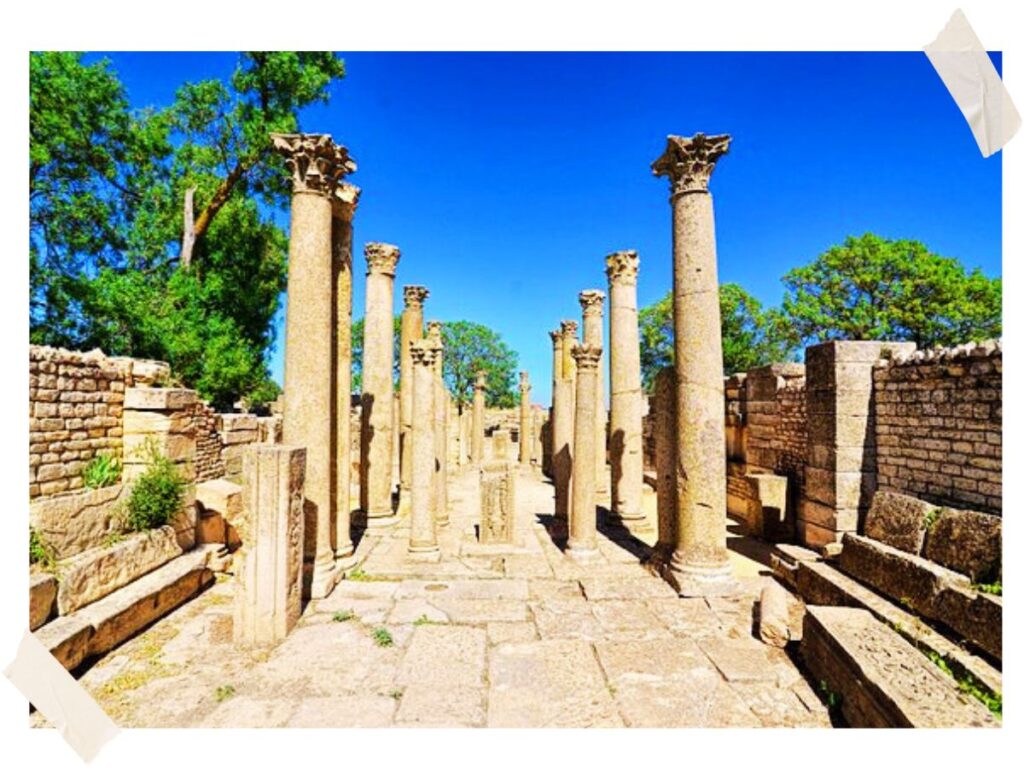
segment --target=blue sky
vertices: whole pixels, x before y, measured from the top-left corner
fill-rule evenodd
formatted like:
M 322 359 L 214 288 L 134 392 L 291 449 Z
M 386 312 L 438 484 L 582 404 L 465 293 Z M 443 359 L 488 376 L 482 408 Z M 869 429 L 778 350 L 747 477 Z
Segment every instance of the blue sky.
M 663 151 L 666 134 L 731 133 L 734 142 L 710 180 L 715 203 L 720 281 L 738 282 L 768 306 L 782 300 L 781 275 L 849 236 L 871 231 L 888 238 L 916 238 L 932 249 L 992 275 L 1001 275 L 1001 154 L 983 159 L 965 121 L 923 53 L 866 53 L 530 53 L 344 54 L 348 76 L 333 87 L 330 105 L 310 108 L 301 115 L 302 130 L 330 133 L 349 148 L 360 168 L 350 179 L 364 190 L 355 221 L 355 315 L 363 315 L 363 242 L 393 242 L 403 251 L 396 280 L 396 312 L 405 283 L 428 286 L 427 318 L 477 321 L 496 329 L 520 356 L 520 367 L 530 372 L 536 403 L 547 403 L 550 395 L 550 331 L 564 318 L 579 318 L 578 291 L 606 287 L 604 255 L 627 247 L 640 252 L 639 303 L 643 306 L 661 297 L 671 286 L 670 214 L 667 181 L 651 176 L 650 163 Z M 237 55 L 212 53 L 108 53 L 135 106 L 168 104 L 182 81 L 229 76 Z M 271 371 L 282 380 L 283 312 Z

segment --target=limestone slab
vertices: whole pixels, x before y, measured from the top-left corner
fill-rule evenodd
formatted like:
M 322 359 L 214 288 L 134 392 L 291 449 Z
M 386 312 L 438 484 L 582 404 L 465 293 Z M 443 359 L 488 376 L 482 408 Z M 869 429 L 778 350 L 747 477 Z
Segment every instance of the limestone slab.
M 442 580 L 436 581 L 410 580 L 401 582 L 394 593 L 395 599 L 423 598 L 428 599 L 438 598 L 451 599 L 493 599 L 526 600 L 529 594 L 526 580 L 496 580 Z
M 696 638 L 725 633 L 726 628 L 721 619 L 707 604 L 703 599 L 697 598 L 671 600 L 648 600 L 646 605 L 657 618 L 673 633 L 689 638 Z
M 660 728 L 728 728 L 755 727 L 761 724 L 758 719 L 714 669 L 695 668 L 684 680 L 640 681 L 627 681 L 615 685 L 614 697 L 626 725 L 633 727 Z
M 770 681 L 776 681 L 779 677 L 780 671 L 776 660 L 769 655 L 765 647 L 752 639 L 739 639 L 712 638 L 700 641 L 700 646 L 728 682 Z
M 353 694 L 306 698 L 302 700 L 284 726 L 288 728 L 375 728 L 391 726 L 397 704 L 391 696 L 368 693 L 355 693 Z
M 496 621 L 524 621 L 528 619 L 526 601 L 502 599 L 480 599 L 452 598 L 445 596 L 430 598 L 430 603 L 446 614 L 452 623 L 467 624 L 484 624 Z
M 31 502 L 29 512 L 30 525 L 55 552 L 58 558 L 67 558 L 94 547 L 100 546 L 112 528 L 112 517 L 123 488 L 121 484 L 102 488 L 39 498 Z
M 486 630 L 477 628 L 456 626 L 422 625 L 415 628 L 412 639 L 398 670 L 397 682 L 401 685 L 418 684 L 428 686 L 481 686 L 483 681 L 486 640 Z
M 927 522 L 930 515 L 938 510 L 935 506 L 913 497 L 888 491 L 877 491 L 872 498 L 871 506 L 865 518 L 864 535 L 912 554 L 920 554 L 924 545 Z
M 551 639 L 581 638 L 588 640 L 601 639 L 604 635 L 604 630 L 593 614 L 591 604 L 583 600 L 575 599 L 555 599 L 544 601 L 531 607 L 532 612 L 540 637 L 546 640 Z
M 175 388 L 131 387 L 125 389 L 123 406 L 125 410 L 155 410 L 166 411 L 182 409 L 197 402 L 197 395 L 194 390 Z
M 965 574 L 975 581 L 994 581 L 1000 577 L 1002 562 L 1002 520 L 997 516 L 978 512 L 947 509 L 943 510 L 928 532 L 924 548 L 925 557 L 953 570 Z
M 595 647 L 600 662 L 609 681 L 615 685 L 625 682 L 656 681 L 676 679 L 681 680 L 688 679 L 692 672 L 698 669 L 714 671 L 706 656 L 692 640 L 676 638 L 657 638 L 638 640 L 618 640 L 598 642 Z
M 485 717 L 484 689 L 480 685 L 434 684 L 415 683 L 407 686 L 403 689 L 395 720 L 396 725 L 403 727 L 416 726 L 439 727 L 470 727 L 483 725 Z
M 607 635 L 623 637 L 628 636 L 637 638 L 666 633 L 665 629 L 659 620 L 640 600 L 603 600 L 594 602 L 591 607 L 595 617 Z
M 810 696 L 798 694 L 793 688 L 786 688 L 764 683 L 736 683 L 732 685 L 733 690 L 758 718 L 764 727 L 777 728 L 811 727 L 824 728 L 832 727 L 827 707 L 811 691 Z
M 493 645 L 504 643 L 518 643 L 531 641 L 537 639 L 537 631 L 535 625 L 527 620 L 520 622 L 491 622 L 487 624 L 487 635 L 489 643 Z
M 612 578 L 601 576 L 590 576 L 580 579 L 583 591 L 588 600 L 645 600 L 655 598 L 679 599 L 676 591 L 666 582 L 649 575 L 645 577 L 630 579 Z
M 229 699 L 218 705 L 216 709 L 200 723 L 200 727 L 211 728 L 250 728 L 255 727 L 278 728 L 284 727 L 295 713 L 298 705 L 297 701 L 282 697 L 266 698 L 254 698 L 240 695 Z

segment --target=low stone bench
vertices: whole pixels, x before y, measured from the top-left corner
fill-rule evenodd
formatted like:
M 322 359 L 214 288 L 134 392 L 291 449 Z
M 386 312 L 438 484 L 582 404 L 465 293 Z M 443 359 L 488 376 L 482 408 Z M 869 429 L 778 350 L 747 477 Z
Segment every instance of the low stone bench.
M 854 608 L 808 606 L 805 618 L 801 654 L 811 675 L 829 691 L 838 695 L 841 712 L 852 727 L 999 727 L 999 721 L 985 706 L 968 694 L 960 691 L 956 682 L 906 640 L 865 610 Z

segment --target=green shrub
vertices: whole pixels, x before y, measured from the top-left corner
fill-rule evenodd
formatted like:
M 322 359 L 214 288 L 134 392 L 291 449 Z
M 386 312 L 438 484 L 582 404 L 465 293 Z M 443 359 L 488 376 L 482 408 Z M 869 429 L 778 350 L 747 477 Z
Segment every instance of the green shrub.
M 186 483 L 173 462 L 151 445 L 149 445 L 150 457 L 148 469 L 135 480 L 129 497 L 121 510 L 120 522 L 123 529 L 129 531 L 141 531 L 161 527 L 177 516 L 183 501 Z
M 120 480 L 122 472 L 122 464 L 115 458 L 108 455 L 98 455 L 82 470 L 82 477 L 84 485 L 89 488 L 99 488 L 114 485 Z
M 34 564 L 38 564 L 45 570 L 50 570 L 56 565 L 56 557 L 53 549 L 41 536 L 36 530 L 30 527 L 30 565 Z

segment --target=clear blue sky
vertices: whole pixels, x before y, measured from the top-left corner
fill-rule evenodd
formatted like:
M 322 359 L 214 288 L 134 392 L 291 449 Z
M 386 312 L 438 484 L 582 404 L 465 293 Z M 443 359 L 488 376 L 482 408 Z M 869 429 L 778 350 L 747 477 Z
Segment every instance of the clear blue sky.
M 364 307 L 362 244 L 376 240 L 394 243 L 403 251 L 396 280 L 396 312 L 404 283 L 428 285 L 427 318 L 475 320 L 499 331 L 532 376 L 535 402 L 548 403 L 550 392 L 550 331 L 563 318 L 579 318 L 578 291 L 606 287 L 604 255 L 628 247 L 640 252 L 640 306 L 660 298 L 671 285 L 670 216 L 667 181 L 652 177 L 649 164 L 663 151 L 666 134 L 731 133 L 734 142 L 710 181 L 715 201 L 720 281 L 737 281 L 768 306 L 781 300 L 780 275 L 847 237 L 870 231 L 888 238 L 912 238 L 991 275 L 1001 275 L 1001 154 L 983 159 L 961 114 L 923 53 L 880 53 L 344 54 L 349 75 L 333 88 L 331 104 L 308 109 L 300 116 L 303 131 L 327 132 L 350 149 L 360 168 L 350 179 L 364 190 L 355 221 L 355 315 Z M 230 76 L 237 55 L 210 53 L 108 53 L 136 106 L 167 104 L 181 81 Z M 281 381 L 284 313 L 271 369 Z

